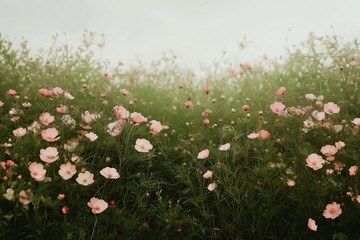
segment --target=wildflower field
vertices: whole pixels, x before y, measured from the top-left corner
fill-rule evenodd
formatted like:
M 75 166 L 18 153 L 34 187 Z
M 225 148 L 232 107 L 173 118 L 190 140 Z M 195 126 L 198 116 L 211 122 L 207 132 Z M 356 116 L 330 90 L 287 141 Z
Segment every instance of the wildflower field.
M 0 239 L 240 239 L 320 239 L 347 240 L 360 239 L 360 150 L 360 52 L 357 40 L 346 42 L 335 36 L 320 37 L 310 34 L 308 40 L 288 50 L 287 57 L 275 59 L 262 59 L 257 62 L 236 64 L 227 59 L 202 68 L 200 76 L 181 65 L 175 55 L 170 54 L 148 65 L 136 64 L 125 66 L 121 63 L 113 65 L 107 61 L 96 60 L 93 50 L 95 34 L 85 32 L 82 44 L 78 48 L 54 43 L 50 49 L 31 56 L 25 40 L 18 48 L 0 35 L 0 231 Z

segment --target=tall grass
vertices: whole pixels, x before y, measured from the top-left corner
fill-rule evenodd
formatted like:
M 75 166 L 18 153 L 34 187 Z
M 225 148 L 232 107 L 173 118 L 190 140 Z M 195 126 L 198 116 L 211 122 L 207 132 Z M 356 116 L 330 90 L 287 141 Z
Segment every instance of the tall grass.
M 84 40 L 78 48 L 54 44 L 50 49 L 32 57 L 25 41 L 15 49 L 7 39 L 0 36 L 0 137 L 1 182 L 0 236 L 5 239 L 330 239 L 359 239 L 360 203 L 359 175 L 355 172 L 359 163 L 359 101 L 360 55 L 357 40 L 345 44 L 338 36 L 320 37 L 310 34 L 308 40 L 288 51 L 286 58 L 271 60 L 267 59 L 251 65 L 247 63 L 235 66 L 229 61 L 204 68 L 205 76 L 200 78 L 190 70 L 182 67 L 173 55 L 167 56 L 149 65 L 117 66 L 95 59 L 93 50 L 94 38 L 93 33 L 84 33 Z M 65 162 L 75 166 L 76 173 L 66 181 L 58 171 Z M 56 148 L 58 159 L 49 163 L 41 159 L 41 152 L 49 147 Z M 42 135 L 42 131 L 53 127 L 58 131 L 60 139 L 48 142 Z M 85 170 L 93 173 L 94 182 L 86 186 L 76 181 Z M 115 106 L 121 106 L 131 113 L 141 113 L 143 117 L 139 123 L 131 116 L 120 115 Z M 307 161 L 315 153 L 322 159 L 321 168 L 315 170 Z M 113 168 L 121 177 L 112 179 L 99 172 L 106 167 Z M 103 212 L 94 214 L 90 202 L 93 197 L 103 200 L 98 207 Z M 326 217 L 326 206 L 333 203 L 339 205 L 341 209 L 332 212 L 333 219 Z M 153 148 L 145 144 L 144 151 L 135 148 L 138 139 L 147 139 Z M 42 178 L 40 169 L 29 171 L 31 163 L 40 163 L 47 172 Z M 110 134 L 108 123 L 117 123 L 120 134 Z M 39 116 L 47 112 L 55 119 L 47 125 Z M 286 106 L 277 112 L 269 106 L 279 101 Z M 20 128 L 27 129 L 24 136 L 13 131 Z M 310 218 L 316 221 L 317 229 L 308 224 Z M 96 134 L 98 138 L 92 142 L 89 132 Z M 156 132 L 153 120 L 161 122 Z M 59 106 L 67 106 L 66 113 L 59 110 Z M 208 171 L 212 171 L 212 177 L 202 176 Z M 64 92 L 56 92 L 55 87 L 60 87 Z M 209 155 L 202 155 L 207 148 Z M 328 147 L 335 151 L 329 154 Z M 228 142 L 231 148 L 224 148 Z

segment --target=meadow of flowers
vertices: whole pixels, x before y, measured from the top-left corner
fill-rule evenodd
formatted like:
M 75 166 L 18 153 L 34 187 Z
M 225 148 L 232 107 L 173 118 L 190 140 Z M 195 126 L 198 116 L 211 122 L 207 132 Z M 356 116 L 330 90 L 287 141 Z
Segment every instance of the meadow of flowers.
M 175 55 L 168 54 L 148 65 L 138 64 L 111 63 L 96 58 L 92 50 L 97 38 L 93 33 L 85 32 L 82 44 L 76 48 L 54 42 L 50 49 L 31 55 L 26 42 L 15 48 L 7 39 L 0 36 L 0 203 L 0 239 L 335 239 L 360 239 L 360 180 L 358 168 L 360 164 L 360 53 L 357 41 L 346 43 L 336 36 L 320 37 L 310 34 L 308 40 L 288 50 L 288 56 L 275 59 L 264 58 L 256 62 L 236 64 L 226 57 L 210 66 L 203 66 L 199 75 L 184 67 Z

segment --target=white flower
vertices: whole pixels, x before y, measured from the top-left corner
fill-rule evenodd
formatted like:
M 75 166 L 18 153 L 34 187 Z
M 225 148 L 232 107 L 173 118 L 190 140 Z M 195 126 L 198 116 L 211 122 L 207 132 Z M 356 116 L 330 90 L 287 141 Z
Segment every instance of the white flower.
M 15 200 L 14 191 L 12 188 L 9 188 L 7 189 L 5 194 L 3 194 L 4 198 L 10 201 L 14 201 Z

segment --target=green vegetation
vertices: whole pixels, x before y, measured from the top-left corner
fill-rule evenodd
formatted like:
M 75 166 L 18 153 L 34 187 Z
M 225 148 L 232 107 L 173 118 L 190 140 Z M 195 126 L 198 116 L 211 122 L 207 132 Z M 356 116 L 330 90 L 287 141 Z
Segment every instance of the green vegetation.
M 0 35 L 0 190 L 0 238 L 5 239 L 252 239 L 360 239 L 360 173 L 356 170 L 360 164 L 358 147 L 360 143 L 360 53 L 357 41 L 345 44 L 336 36 L 320 37 L 310 34 L 308 40 L 289 51 L 287 58 L 275 60 L 266 59 L 251 65 L 247 63 L 235 66 L 228 60 L 206 67 L 201 78 L 181 66 L 174 55 L 166 56 L 148 66 L 139 65 L 111 67 L 110 63 L 96 60 L 92 51 L 95 36 L 91 33 L 84 33 L 83 44 L 76 49 L 66 45 L 53 45 L 49 50 L 32 57 L 25 41 L 18 49 Z

